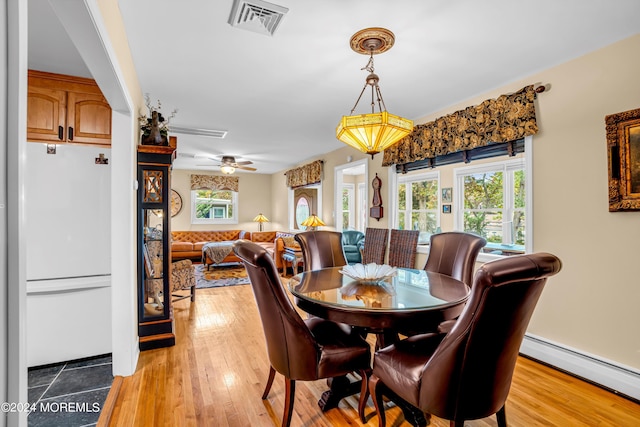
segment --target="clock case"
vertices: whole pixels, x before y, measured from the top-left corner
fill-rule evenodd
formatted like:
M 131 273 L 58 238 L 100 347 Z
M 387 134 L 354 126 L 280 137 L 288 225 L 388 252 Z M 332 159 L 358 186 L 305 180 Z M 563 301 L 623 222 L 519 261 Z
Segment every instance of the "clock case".
M 171 168 L 175 155 L 176 146 L 161 146 L 139 145 L 137 153 L 137 179 L 138 183 L 137 200 L 137 228 L 138 314 L 139 326 L 138 330 L 140 350 L 145 350 L 175 345 L 175 338 L 170 286 L 170 270 L 171 266 L 170 239 Z

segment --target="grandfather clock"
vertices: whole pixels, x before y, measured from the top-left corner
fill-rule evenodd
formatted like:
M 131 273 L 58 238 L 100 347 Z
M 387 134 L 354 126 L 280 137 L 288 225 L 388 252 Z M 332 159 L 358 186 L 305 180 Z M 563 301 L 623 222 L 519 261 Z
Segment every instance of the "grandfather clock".
M 170 176 L 176 148 L 174 140 L 173 146 L 139 145 L 137 152 L 137 179 L 138 183 L 137 200 L 138 283 L 139 343 L 140 350 L 144 350 L 175 345 L 174 323 L 171 302 L 170 273 L 171 254 L 170 249 L 170 207 L 171 193 Z

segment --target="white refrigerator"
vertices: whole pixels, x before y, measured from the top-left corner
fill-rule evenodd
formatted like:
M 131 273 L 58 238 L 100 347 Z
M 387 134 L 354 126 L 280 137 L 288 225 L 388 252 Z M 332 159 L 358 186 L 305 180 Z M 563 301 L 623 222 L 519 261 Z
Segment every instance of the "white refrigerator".
M 83 145 L 51 145 L 29 142 L 26 150 L 25 203 L 27 293 L 27 350 L 28 366 L 36 366 L 104 354 L 111 352 L 111 284 L 110 267 L 111 247 L 110 232 L 111 222 L 110 165 L 99 159 L 110 157 L 110 149 Z

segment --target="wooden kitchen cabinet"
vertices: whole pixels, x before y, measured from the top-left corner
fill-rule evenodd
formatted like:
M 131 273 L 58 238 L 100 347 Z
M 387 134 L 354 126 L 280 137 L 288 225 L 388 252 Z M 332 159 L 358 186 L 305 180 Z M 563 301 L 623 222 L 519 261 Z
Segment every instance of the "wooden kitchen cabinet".
M 96 83 L 90 79 L 30 70 L 28 76 L 27 141 L 55 143 L 74 143 L 109 146 L 111 142 L 111 109 Z

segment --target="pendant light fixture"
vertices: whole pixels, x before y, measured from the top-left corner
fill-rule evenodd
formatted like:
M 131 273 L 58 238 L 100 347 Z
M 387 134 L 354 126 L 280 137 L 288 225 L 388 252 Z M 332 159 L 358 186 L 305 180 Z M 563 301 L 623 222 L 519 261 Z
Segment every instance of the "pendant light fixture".
M 390 31 L 383 28 L 369 28 L 359 31 L 351 37 L 350 42 L 351 47 L 355 52 L 370 55 L 369 61 L 363 69 L 369 72 L 364 86 L 349 116 L 343 116 L 336 129 L 336 137 L 341 141 L 363 152 L 373 156 L 396 143 L 411 132 L 413 128 L 413 121 L 388 113 L 378 83 L 380 78 L 374 72 L 373 55 L 385 52 L 393 46 L 396 36 Z M 371 114 L 352 115 L 368 86 L 371 86 Z M 376 103 L 380 112 L 375 112 Z

